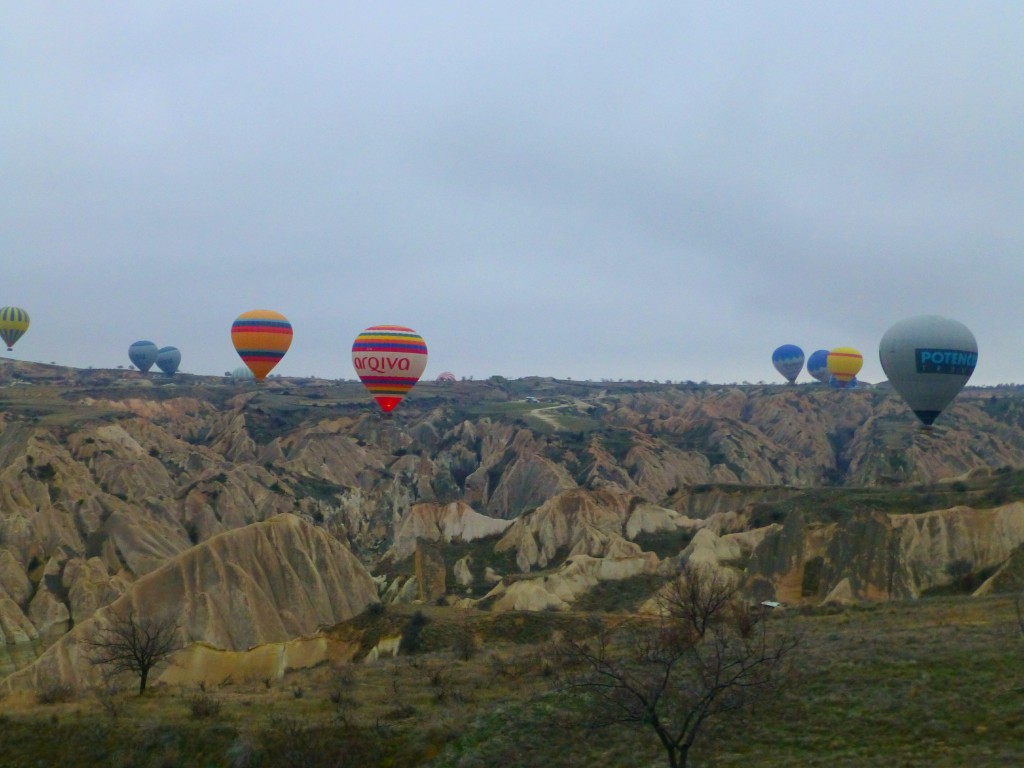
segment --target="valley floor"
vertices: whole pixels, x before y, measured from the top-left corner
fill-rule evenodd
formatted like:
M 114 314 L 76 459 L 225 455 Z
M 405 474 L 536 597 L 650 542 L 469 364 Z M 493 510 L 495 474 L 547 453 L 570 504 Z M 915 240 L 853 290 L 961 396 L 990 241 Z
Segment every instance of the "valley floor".
M 560 677 L 555 646 L 558 634 L 594 616 L 550 613 L 510 615 L 497 622 L 493 614 L 424 606 L 423 653 L 336 669 L 325 665 L 275 681 L 231 682 L 204 690 L 159 688 L 140 698 L 131 693 L 44 691 L 51 704 L 12 695 L 0 702 L 0 766 L 60 765 L 132 767 L 204 766 L 259 767 L 433 766 L 437 768 L 567 768 L 580 765 L 665 766 L 658 744 L 646 733 L 602 731 L 586 733 L 566 726 L 557 687 Z M 938 597 L 914 601 L 776 613 L 773 619 L 801 637 L 799 675 L 779 698 L 742 721 L 723 722 L 705 732 L 690 758 L 693 766 L 1000 766 L 1024 763 L 1024 645 L 1012 597 Z M 405 620 L 389 612 L 386 621 Z

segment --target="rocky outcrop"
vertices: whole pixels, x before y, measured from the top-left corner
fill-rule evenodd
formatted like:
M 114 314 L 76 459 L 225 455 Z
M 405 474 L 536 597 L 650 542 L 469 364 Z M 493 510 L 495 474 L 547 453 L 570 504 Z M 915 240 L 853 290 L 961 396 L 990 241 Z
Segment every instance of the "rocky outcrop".
M 906 599 L 920 596 L 926 590 L 952 583 L 958 567 L 977 572 L 996 569 L 1024 542 L 1024 504 L 1015 503 L 991 509 L 953 508 L 912 515 L 890 515 L 869 512 L 849 515 L 833 523 L 813 523 L 794 513 L 784 523 L 768 533 L 753 553 L 747 569 L 750 589 L 756 594 L 789 603 L 851 600 Z
M 497 519 L 478 513 L 465 503 L 455 502 L 445 505 L 426 503 L 413 505 L 395 531 L 393 544 L 389 552 L 389 557 L 394 560 L 402 560 L 410 556 L 415 550 L 417 541 L 421 539 L 430 541 L 448 543 L 457 540 L 467 542 L 498 535 L 504 531 L 512 524 L 511 520 Z
M 516 520 L 495 546 L 497 552 L 515 551 L 517 565 L 523 573 L 535 568 L 547 568 L 558 559 L 584 555 L 595 557 L 635 557 L 641 555 L 641 548 L 630 540 L 641 532 L 672 531 L 692 525 L 692 521 L 672 511 L 643 503 L 635 504 L 633 497 L 611 491 L 587 491 L 577 489 L 559 495 L 531 513 Z
M 283 515 L 220 535 L 188 551 L 136 581 L 125 594 L 78 625 L 45 652 L 33 665 L 5 679 L 4 688 L 34 687 L 41 680 L 60 680 L 80 688 L 93 683 L 96 673 L 79 641 L 92 636 L 115 617 L 132 609 L 141 620 L 156 613 L 174 618 L 183 644 L 198 642 L 232 652 L 310 635 L 319 628 L 336 624 L 357 614 L 378 599 L 372 579 L 349 551 L 322 531 L 292 515 Z
M 500 583 L 483 598 L 495 612 L 519 610 L 569 610 L 575 600 L 602 582 L 620 580 L 644 574 L 653 574 L 657 571 L 658 557 L 652 553 L 637 553 L 631 556 L 594 558 L 584 555 L 576 555 L 570 558 L 557 571 L 539 577 L 514 580 Z
M 916 594 L 945 579 L 943 559 L 921 542 L 964 539 L 954 518 L 971 530 L 979 525 L 971 508 L 950 512 L 948 523 L 899 533 L 887 510 L 842 520 L 795 519 L 778 529 L 766 527 L 789 498 L 810 488 L 895 486 L 944 480 L 989 478 L 993 505 L 1020 497 L 1003 468 L 1024 467 L 1024 397 L 1017 387 L 964 391 L 930 432 L 921 431 L 902 402 L 884 387 L 840 392 L 816 385 L 786 386 L 560 382 L 549 379 L 461 383 L 457 391 L 422 384 L 392 418 L 377 414 L 358 383 L 269 380 L 257 388 L 241 388 L 214 377 L 184 377 L 169 382 L 126 371 L 86 371 L 10 361 L 0 371 L 7 406 L 0 415 L 0 597 L 10 640 L 87 619 L 134 588 L 134 584 L 198 545 L 280 514 L 293 513 L 353 551 L 367 565 L 411 556 L 417 539 L 466 542 L 501 532 L 501 549 L 522 573 L 552 569 L 574 555 L 633 558 L 653 535 L 664 563 L 677 562 L 688 537 L 704 530 L 724 540 L 756 527 L 767 531 L 751 558 L 750 584 L 765 592 L 812 600 Z M 987 570 L 1003 545 L 988 548 L 979 532 L 970 548 L 953 543 L 950 557 Z M 489 562 L 469 558 L 457 572 L 463 590 L 481 588 Z M 703 532 L 691 544 L 693 557 L 725 557 Z M 418 590 L 414 578 L 389 584 L 386 593 L 415 600 Z M 520 398 L 532 392 L 548 402 L 536 410 Z M 494 580 L 510 571 L 508 560 L 490 573 Z M 992 536 L 1011 536 L 995 525 Z

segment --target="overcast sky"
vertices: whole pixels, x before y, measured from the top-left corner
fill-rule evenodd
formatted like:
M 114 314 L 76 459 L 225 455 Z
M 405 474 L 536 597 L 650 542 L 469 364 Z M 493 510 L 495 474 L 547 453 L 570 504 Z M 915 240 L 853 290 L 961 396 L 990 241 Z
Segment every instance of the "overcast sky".
M 296 335 L 276 374 L 353 379 L 350 345 L 362 328 L 383 322 L 411 326 L 426 339 L 430 356 L 425 378 L 439 374 L 729 381 L 781 381 L 770 361 L 774 347 L 792 342 L 806 351 L 850 345 L 864 352 L 863 380 L 882 380 L 877 341 L 894 321 L 924 313 L 952 316 L 972 328 L 981 350 L 973 384 L 1024 381 L 1024 2 L 509 2 L 85 1 L 0 0 L 0 304 L 26 308 L 33 325 L 9 357 L 83 367 L 128 366 L 127 347 L 138 338 L 180 348 L 183 372 L 220 374 L 241 364 L 230 342 L 230 323 L 245 310 L 271 308 L 288 316 Z

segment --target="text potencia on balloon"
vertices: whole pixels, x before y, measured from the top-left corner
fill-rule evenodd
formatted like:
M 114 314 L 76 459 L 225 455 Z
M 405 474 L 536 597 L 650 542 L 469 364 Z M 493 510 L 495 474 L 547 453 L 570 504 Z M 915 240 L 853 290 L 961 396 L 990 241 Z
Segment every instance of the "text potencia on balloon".
M 919 348 L 915 350 L 916 368 L 919 373 L 944 373 L 965 376 L 971 376 L 976 366 L 978 355 L 974 352 L 959 350 Z

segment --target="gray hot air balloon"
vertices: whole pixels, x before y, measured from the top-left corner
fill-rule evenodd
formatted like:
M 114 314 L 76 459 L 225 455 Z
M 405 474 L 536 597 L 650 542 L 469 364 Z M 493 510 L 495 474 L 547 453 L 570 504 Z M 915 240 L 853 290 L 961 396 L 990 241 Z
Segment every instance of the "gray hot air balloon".
M 880 362 L 888 379 L 925 426 L 929 427 L 966 384 L 976 367 L 978 351 L 975 337 L 967 327 L 958 321 L 934 315 L 923 315 L 897 322 L 884 334 L 879 347 Z
M 173 375 L 177 370 L 180 364 L 181 358 L 181 353 L 176 347 L 168 346 L 159 349 L 156 359 L 156 364 L 166 375 Z
M 154 342 L 146 340 L 140 340 L 131 344 L 128 352 L 131 363 L 137 367 L 140 371 L 147 372 L 157 360 L 158 348 Z

